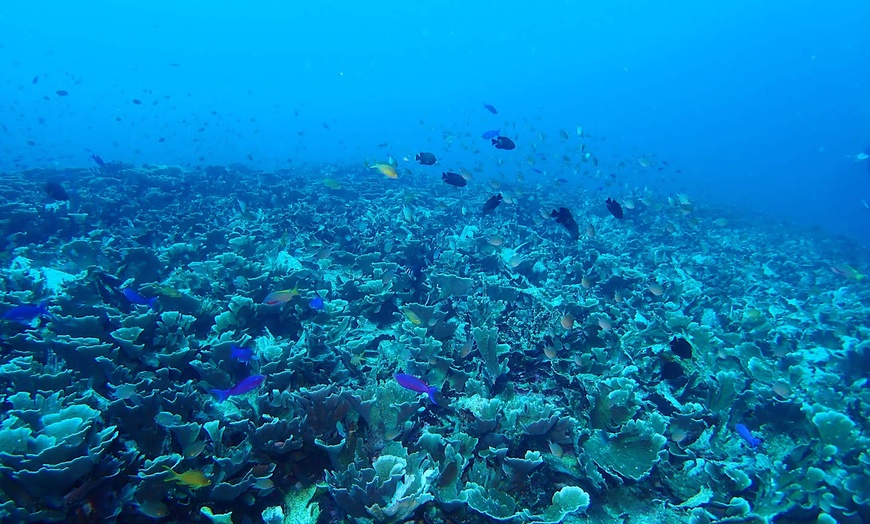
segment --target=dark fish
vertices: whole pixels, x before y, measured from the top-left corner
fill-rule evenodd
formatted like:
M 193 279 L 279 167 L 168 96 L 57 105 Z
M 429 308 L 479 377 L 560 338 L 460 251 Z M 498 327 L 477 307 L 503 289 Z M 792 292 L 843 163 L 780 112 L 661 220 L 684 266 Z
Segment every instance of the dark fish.
M 45 184 L 44 188 L 47 194 L 52 198 L 57 201 L 68 201 L 69 197 L 63 186 L 59 182 L 55 181 L 49 181 Z
M 501 202 L 503 198 L 502 194 L 498 194 L 491 197 L 487 200 L 483 206 L 482 211 L 484 215 L 492 213 Z
M 493 114 L 498 114 L 498 113 L 495 107 L 489 104 L 484 103 L 483 106 L 484 108 Z
M 442 172 L 442 180 L 446 183 L 453 186 L 458 187 L 462 187 L 466 186 L 467 182 L 462 176 L 456 173 L 448 172 Z
M 101 158 L 101 157 L 95 154 L 92 154 L 92 159 L 100 168 L 105 167 L 105 163 Z
M 498 136 L 500 131 L 498 130 L 488 130 L 481 135 L 481 138 L 486 139 L 491 139 Z
M 36 76 L 32 79 L 32 84 L 37 84 L 40 77 Z
M 559 210 L 553 210 L 550 216 L 556 218 L 557 223 L 562 224 L 569 233 L 573 240 L 579 240 L 579 227 L 569 209 L 560 206 Z
M 138 99 L 132 99 L 132 103 L 136 105 L 141 105 L 142 103 L 142 101 Z
M 69 92 L 65 90 L 61 89 L 62 90 L 57 90 L 55 91 L 56 95 L 60 97 L 64 97 L 69 95 Z
M 680 357 L 680 358 L 687 359 L 692 357 L 692 347 L 690 343 L 684 338 L 680 337 L 675 337 L 669 343 L 670 347 L 674 354 Z
M 492 145 L 497 149 L 508 150 L 512 150 L 516 147 L 514 142 L 510 138 L 502 136 L 497 137 L 492 139 Z
M 432 165 L 436 162 L 436 158 L 434 154 L 426 152 L 422 152 L 415 155 L 415 160 L 424 165 Z
M 621 205 L 616 201 L 609 197 L 606 201 L 606 206 L 608 210 L 615 218 L 619 219 L 623 219 L 623 211 Z

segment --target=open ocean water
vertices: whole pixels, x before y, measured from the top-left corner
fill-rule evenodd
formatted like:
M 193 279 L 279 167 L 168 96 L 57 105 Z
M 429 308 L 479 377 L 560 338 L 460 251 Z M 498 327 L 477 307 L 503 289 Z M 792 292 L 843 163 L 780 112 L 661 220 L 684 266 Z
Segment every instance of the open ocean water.
M 189 2 L 3 2 L 0 10 L 0 522 L 270 524 L 339 523 L 870 523 L 870 158 L 870 3 L 855 1 L 730 2 L 557 1 Z

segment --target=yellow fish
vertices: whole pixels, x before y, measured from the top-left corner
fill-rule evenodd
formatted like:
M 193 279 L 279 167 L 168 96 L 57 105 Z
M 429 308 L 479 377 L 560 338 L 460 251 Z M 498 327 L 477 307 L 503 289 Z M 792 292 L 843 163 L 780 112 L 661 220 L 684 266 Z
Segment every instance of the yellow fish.
M 866 277 L 862 274 L 859 271 L 847 264 L 843 263 L 831 267 L 831 269 L 834 273 L 845 277 L 850 280 L 859 281 Z
M 298 285 L 290 290 L 285 290 L 273 291 L 266 296 L 263 303 L 267 305 L 276 305 L 288 302 L 300 294 L 298 290 Z
M 160 295 L 165 297 L 176 298 L 181 297 L 183 294 L 171 286 L 167 285 L 162 285 L 157 288 L 156 292 Z
M 211 485 L 211 480 L 206 477 L 202 471 L 196 470 L 190 470 L 180 474 L 175 472 L 170 467 L 163 465 L 164 468 L 171 473 L 171 476 L 165 479 L 166 482 L 174 481 L 187 486 L 193 489 L 197 489 Z
M 332 179 L 327 179 L 323 180 L 323 185 L 324 185 L 330 189 L 337 190 L 342 188 L 341 184 L 338 180 Z
M 405 316 L 412 324 L 416 325 L 420 325 L 422 322 L 421 318 L 413 311 L 407 307 L 403 312 Z
M 388 178 L 393 179 L 398 179 L 398 174 L 396 169 L 393 165 L 380 163 L 376 163 L 369 168 L 375 169 Z

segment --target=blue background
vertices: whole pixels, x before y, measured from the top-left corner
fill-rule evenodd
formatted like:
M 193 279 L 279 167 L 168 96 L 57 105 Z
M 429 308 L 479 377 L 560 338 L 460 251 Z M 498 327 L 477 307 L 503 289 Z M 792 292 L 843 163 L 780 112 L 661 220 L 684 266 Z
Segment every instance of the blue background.
M 3 2 L 0 12 L 0 168 L 89 166 L 90 150 L 108 160 L 190 165 L 249 163 L 264 170 L 318 162 L 363 162 L 433 150 L 448 168 L 477 164 L 492 177 L 528 171 L 532 145 L 551 156 L 537 157 L 543 180 L 578 177 L 557 158 L 566 153 L 578 159 L 575 127 L 581 124 L 589 135 L 588 146 L 628 187 L 647 186 L 664 193 L 686 191 L 697 201 L 770 212 L 870 242 L 870 212 L 860 202 L 870 198 L 868 165 L 850 159 L 870 142 L 870 1 L 756 1 L 580 2 L 443 1 L 315 2 L 94 1 L 82 2 Z M 517 139 L 516 163 L 499 167 L 479 133 L 497 127 Z M 683 173 L 663 177 L 637 166 L 641 155 L 668 162 Z M 498 116 L 482 110 L 484 101 L 498 107 Z M 560 128 L 572 134 L 570 140 L 559 140 Z M 449 149 L 443 138 L 456 135 Z

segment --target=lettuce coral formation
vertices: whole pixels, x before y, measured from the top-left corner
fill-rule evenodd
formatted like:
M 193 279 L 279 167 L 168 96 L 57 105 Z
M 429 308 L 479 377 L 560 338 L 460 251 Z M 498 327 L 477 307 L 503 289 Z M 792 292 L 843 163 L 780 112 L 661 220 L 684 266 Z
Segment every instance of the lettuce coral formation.
M 688 218 L 685 205 L 639 191 L 634 208 L 658 212 L 625 213 L 635 228 L 604 222 L 595 203 L 576 193 L 576 206 L 596 224 L 596 234 L 570 245 L 557 225 L 541 220 L 562 198 L 520 183 L 497 211 L 505 216 L 471 214 L 456 195 L 418 180 L 403 188 L 348 176 L 337 190 L 307 183 L 318 172 L 254 173 L 210 167 L 205 174 L 157 167 L 119 166 L 112 180 L 82 172 L 78 207 L 60 229 L 40 214 L 40 206 L 5 202 L 0 231 L 8 246 L 0 274 L 2 312 L 48 299 L 49 316 L 0 323 L 2 399 L 7 408 L 0 418 L 0 516 L 9 521 L 71 521 L 84 510 L 105 521 L 170 515 L 177 520 L 295 522 L 620 522 L 626 512 L 666 522 L 870 521 L 867 433 L 868 290 L 829 269 L 829 260 L 854 253 L 835 241 L 808 242 L 741 221 L 711 230 L 695 225 L 715 220 L 711 210 L 697 206 Z M 168 199 L 180 184 L 210 196 L 212 207 L 181 201 L 157 218 L 140 213 L 155 199 Z M 439 388 L 437 405 L 394 382 L 398 372 Z M 220 403 L 212 392 L 261 375 L 264 383 Z M 6 179 L 3 194 L 31 195 L 30 184 Z M 151 190 L 131 199 L 123 180 L 146 181 Z M 132 286 L 157 309 L 128 301 L 121 290 Z M 207 483 L 166 482 L 167 468 Z M 286 301 L 263 303 L 269 292 L 295 290 Z M 233 345 L 250 349 L 250 358 L 234 359 Z M 692 348 L 675 350 L 669 343 L 678 337 Z

